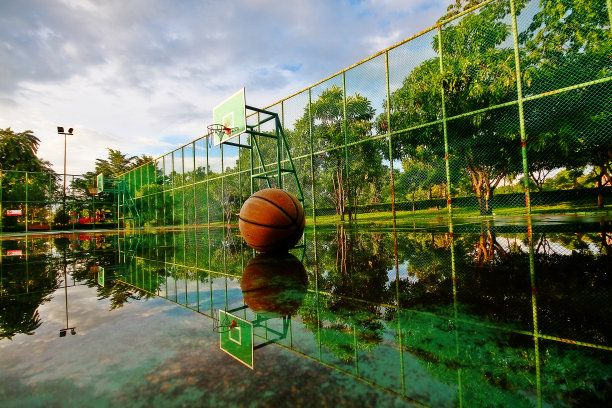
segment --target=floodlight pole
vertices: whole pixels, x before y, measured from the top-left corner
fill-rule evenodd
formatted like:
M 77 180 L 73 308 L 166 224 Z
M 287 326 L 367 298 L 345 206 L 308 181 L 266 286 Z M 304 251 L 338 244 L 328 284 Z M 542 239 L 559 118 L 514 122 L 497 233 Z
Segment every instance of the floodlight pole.
M 64 136 L 64 157 L 63 184 L 63 211 L 65 215 L 66 213 L 66 155 L 67 145 L 66 136 L 68 135 L 72 135 L 73 133 L 73 128 L 69 128 L 67 132 L 65 132 L 63 127 L 57 127 L 58 134 L 63 134 Z

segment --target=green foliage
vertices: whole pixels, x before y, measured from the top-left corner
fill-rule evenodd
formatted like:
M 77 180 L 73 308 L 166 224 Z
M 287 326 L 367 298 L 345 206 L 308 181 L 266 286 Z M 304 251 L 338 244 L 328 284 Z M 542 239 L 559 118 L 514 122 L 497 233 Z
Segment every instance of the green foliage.
M 34 135 L 31 130 L 15 133 L 10 127 L 5 129 L 0 129 L 0 166 L 5 170 L 13 170 L 50 173 L 49 163 L 40 159 L 37 155 L 40 139 Z
M 609 57 L 612 52 L 612 39 L 609 35 L 610 22 L 605 0 L 575 0 L 566 2 L 544 1 L 526 31 L 520 34 L 520 41 L 524 48 L 524 82 L 528 85 L 525 90 L 526 95 L 535 94 L 607 77 L 612 76 L 612 61 Z M 599 192 L 598 205 L 603 206 L 602 188 L 611 183 L 612 148 L 612 129 L 611 123 L 612 99 L 609 84 L 603 83 L 537 100 L 527 105 L 526 118 L 527 130 L 533 142 L 528 145 L 535 170 L 565 167 L 569 169 L 590 165 L 597 169 L 596 181 Z
M 129 157 L 124 153 L 118 150 L 107 148 L 108 152 L 108 159 L 96 159 L 95 174 L 104 173 L 105 176 L 110 177 L 115 177 L 152 160 L 152 158 L 144 155 L 140 157 L 134 156 Z
M 310 146 L 296 145 L 296 139 L 302 138 L 303 143 L 308 142 L 312 128 L 312 144 L 327 149 L 316 158 L 316 168 L 312 169 L 318 182 L 315 188 L 319 202 L 331 202 L 342 220 L 347 214 L 350 220 L 357 205 L 380 202 L 384 200 L 388 201 L 390 197 L 382 197 L 380 193 L 384 181 L 388 181 L 388 167 L 382 163 L 384 143 L 378 140 L 370 140 L 351 146 L 349 152 L 334 147 L 361 141 L 372 136 L 374 112 L 370 101 L 358 94 L 345 97 L 342 89 L 336 85 L 324 90 L 310 106 L 305 108 L 303 116 L 295 122 L 295 134 L 290 136 L 293 150 L 310 150 Z M 310 185 L 309 180 L 305 180 L 304 186 Z M 311 173 L 305 169 L 300 174 Z M 347 154 L 349 159 L 347 164 Z
M 53 219 L 54 224 L 59 225 L 65 226 L 69 224 L 70 220 L 70 216 L 69 216 L 67 211 L 65 211 L 61 208 L 56 211 L 56 212 Z

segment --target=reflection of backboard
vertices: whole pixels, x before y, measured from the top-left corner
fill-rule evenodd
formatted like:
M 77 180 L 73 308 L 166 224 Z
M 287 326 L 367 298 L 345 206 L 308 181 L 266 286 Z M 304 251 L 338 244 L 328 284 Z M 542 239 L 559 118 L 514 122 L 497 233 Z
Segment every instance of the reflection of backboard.
M 229 313 L 219 309 L 219 322 L 237 323 L 227 331 L 220 331 L 220 348 L 224 351 L 253 370 L 253 354 L 254 350 L 253 341 L 253 324 L 247 321 Z
M 104 177 L 103 173 L 101 173 L 97 175 L 97 183 L 96 181 L 97 187 L 97 192 L 99 193 L 103 192 L 104 178 Z
M 104 287 L 105 276 L 105 272 L 103 267 L 99 266 L 98 269 L 98 285 Z
M 219 132 L 219 134 L 214 134 L 214 144 L 218 145 L 245 132 L 246 130 L 246 118 L 245 95 L 245 89 L 243 88 L 215 107 L 213 111 L 213 124 L 220 124 L 229 129 L 228 132 Z

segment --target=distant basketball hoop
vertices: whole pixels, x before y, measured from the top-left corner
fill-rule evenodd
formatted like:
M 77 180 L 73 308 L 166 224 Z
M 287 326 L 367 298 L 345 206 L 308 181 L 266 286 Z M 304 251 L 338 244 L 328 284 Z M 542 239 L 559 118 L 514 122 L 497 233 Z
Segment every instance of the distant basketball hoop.
M 98 192 L 98 188 L 94 186 L 89 186 L 88 189 L 90 195 L 96 195 Z

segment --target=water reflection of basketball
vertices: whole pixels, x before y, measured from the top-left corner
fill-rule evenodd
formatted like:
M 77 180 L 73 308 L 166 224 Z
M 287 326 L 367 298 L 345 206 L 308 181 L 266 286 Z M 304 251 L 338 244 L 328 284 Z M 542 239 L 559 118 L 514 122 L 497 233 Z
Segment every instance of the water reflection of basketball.
M 241 284 L 244 301 L 253 311 L 268 317 L 284 316 L 292 314 L 300 307 L 307 292 L 308 278 L 303 264 L 293 255 L 287 253 L 278 255 L 266 254 L 259 254 L 248 263 L 243 273 Z
M 256 192 L 244 202 L 239 215 L 239 226 L 241 234 L 248 245 L 260 252 L 278 252 L 290 249 L 299 241 L 303 234 L 305 223 L 305 215 L 302 206 L 295 196 L 285 191 L 278 189 L 270 188 Z

